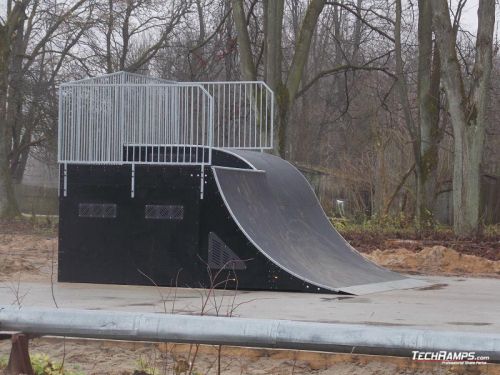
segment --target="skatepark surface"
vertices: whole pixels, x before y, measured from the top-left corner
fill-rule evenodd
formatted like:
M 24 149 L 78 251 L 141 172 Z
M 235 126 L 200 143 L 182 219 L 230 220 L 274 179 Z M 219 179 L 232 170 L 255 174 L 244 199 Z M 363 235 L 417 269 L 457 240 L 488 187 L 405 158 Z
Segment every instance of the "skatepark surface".
M 492 333 L 500 333 L 500 279 L 425 276 L 418 278 L 429 282 L 428 286 L 413 289 L 388 291 L 359 296 L 260 291 L 210 291 L 206 289 L 164 288 L 159 287 L 65 283 L 31 282 L 5 282 L 0 284 L 0 305 L 16 305 L 38 307 L 55 307 L 54 299 L 59 308 L 76 308 L 98 310 L 111 310 L 187 314 L 201 314 L 203 301 L 209 293 L 209 300 L 204 311 L 205 315 L 233 316 L 262 319 L 283 319 L 314 322 L 366 324 L 372 326 L 385 326 L 422 328 L 431 330 Z

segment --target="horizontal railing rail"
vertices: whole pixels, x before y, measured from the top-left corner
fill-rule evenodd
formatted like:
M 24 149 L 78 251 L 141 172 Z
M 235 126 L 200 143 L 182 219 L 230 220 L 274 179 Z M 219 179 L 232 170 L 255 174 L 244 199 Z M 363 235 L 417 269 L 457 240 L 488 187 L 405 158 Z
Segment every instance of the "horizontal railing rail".
M 129 312 L 42 308 L 19 308 L 11 306 L 0 306 L 0 331 L 19 332 L 28 334 L 115 340 L 136 341 L 169 342 L 271 348 L 382 355 L 395 355 L 411 357 L 413 351 L 448 351 L 471 352 L 490 356 L 490 361 L 500 361 L 500 333 L 488 333 L 432 330 L 407 327 L 391 327 L 370 325 L 306 322 L 283 320 L 256 319 Z

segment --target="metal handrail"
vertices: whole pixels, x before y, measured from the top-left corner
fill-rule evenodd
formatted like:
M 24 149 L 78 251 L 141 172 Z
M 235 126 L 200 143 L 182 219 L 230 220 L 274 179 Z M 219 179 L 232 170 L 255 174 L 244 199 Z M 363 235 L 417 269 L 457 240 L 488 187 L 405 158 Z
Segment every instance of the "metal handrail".
M 500 333 L 464 332 L 354 324 L 337 324 L 281 320 L 236 318 L 114 311 L 41 308 L 19 308 L 11 306 L 0 306 L 0 331 L 16 331 L 29 334 L 131 341 L 169 342 L 256 347 L 383 355 L 411 356 L 411 351 L 470 351 L 490 356 L 490 361 L 500 361 Z

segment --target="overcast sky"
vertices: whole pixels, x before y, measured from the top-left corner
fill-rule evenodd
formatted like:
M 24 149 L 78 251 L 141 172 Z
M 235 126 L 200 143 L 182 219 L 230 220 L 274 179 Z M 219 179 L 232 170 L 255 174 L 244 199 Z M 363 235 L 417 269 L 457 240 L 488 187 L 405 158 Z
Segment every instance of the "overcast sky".
M 480 0 L 468 0 L 462 14 L 462 21 L 461 23 L 463 28 L 468 31 L 475 35 L 477 30 L 477 11 L 478 5 Z M 5 13 L 7 0 L 0 0 L 0 15 L 4 17 Z M 457 6 L 458 0 L 451 0 L 453 5 Z M 500 9 L 497 9 L 497 24 L 498 26 L 498 21 Z M 170 1 L 166 0 L 164 1 Z
M 477 30 L 477 12 L 479 0 L 468 0 L 463 11 L 462 16 L 461 23 L 463 29 L 467 30 L 475 35 Z M 459 2 L 455 0 L 454 2 Z

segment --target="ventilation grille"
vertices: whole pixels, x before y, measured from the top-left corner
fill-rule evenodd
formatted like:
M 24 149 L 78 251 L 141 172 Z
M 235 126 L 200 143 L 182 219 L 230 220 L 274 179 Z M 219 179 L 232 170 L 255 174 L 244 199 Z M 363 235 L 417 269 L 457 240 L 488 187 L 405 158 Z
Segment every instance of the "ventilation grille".
M 184 217 L 184 207 L 180 205 L 145 205 L 145 219 L 154 219 L 175 220 L 182 220 Z
M 224 268 L 238 270 L 245 270 L 246 268 L 245 262 L 240 259 L 215 233 L 211 232 L 210 231 L 208 241 L 208 264 L 210 268 L 215 269 L 222 269 Z
M 79 205 L 78 216 L 86 218 L 116 218 L 117 214 L 117 204 L 107 204 L 85 203 L 80 203 Z

